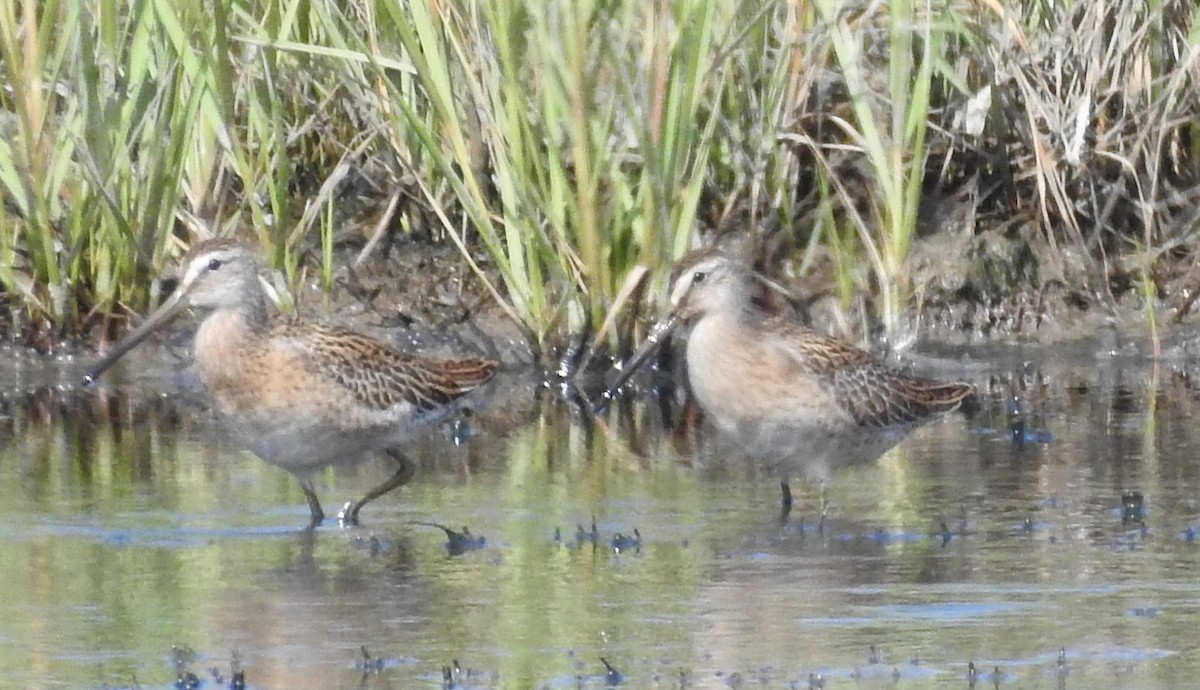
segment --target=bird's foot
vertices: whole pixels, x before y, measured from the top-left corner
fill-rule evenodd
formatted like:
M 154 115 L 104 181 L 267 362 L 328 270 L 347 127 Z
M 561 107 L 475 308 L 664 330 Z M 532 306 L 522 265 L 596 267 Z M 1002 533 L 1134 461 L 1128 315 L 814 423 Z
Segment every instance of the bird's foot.
M 360 502 L 347 501 L 338 513 L 339 524 L 344 527 L 359 526 L 359 512 L 362 506 Z

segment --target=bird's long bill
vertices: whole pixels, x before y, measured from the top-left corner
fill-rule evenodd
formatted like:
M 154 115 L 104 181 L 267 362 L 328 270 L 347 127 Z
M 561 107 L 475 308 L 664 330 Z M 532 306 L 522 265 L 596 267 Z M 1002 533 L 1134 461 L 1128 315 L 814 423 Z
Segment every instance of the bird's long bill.
M 83 382 L 85 386 L 93 384 L 100 375 L 109 368 L 118 360 L 145 339 L 150 333 L 174 319 L 188 304 L 181 290 L 176 290 L 159 309 L 154 312 L 138 327 L 115 345 L 109 352 L 96 362 L 85 376 Z
M 678 316 L 673 312 L 668 314 L 654 324 L 645 340 L 629 359 L 623 364 L 619 373 L 608 386 L 604 394 L 604 399 L 611 399 L 623 384 L 627 382 L 644 362 L 660 349 L 679 322 Z

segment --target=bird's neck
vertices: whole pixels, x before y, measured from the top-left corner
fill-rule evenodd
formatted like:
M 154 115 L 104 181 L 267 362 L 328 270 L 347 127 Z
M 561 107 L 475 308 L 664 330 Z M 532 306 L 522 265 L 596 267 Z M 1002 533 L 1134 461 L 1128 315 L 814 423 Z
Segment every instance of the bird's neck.
M 762 324 L 765 316 L 762 306 L 755 301 L 755 286 L 748 280 L 741 280 L 723 295 L 724 302 L 717 311 L 723 316 L 727 326 L 746 329 L 751 328 L 756 328 Z
M 764 314 L 754 305 L 748 301 L 744 303 L 731 304 L 721 309 L 712 311 L 695 321 L 694 326 L 698 329 L 702 328 L 717 333 L 721 334 L 725 337 L 747 337 L 760 330 L 764 319 Z
M 194 355 L 202 377 L 210 387 L 226 379 L 239 379 L 245 354 L 252 349 L 254 342 L 262 338 L 267 326 L 267 317 L 264 305 L 243 304 L 238 306 L 217 309 L 204 318 L 197 332 L 194 347 Z

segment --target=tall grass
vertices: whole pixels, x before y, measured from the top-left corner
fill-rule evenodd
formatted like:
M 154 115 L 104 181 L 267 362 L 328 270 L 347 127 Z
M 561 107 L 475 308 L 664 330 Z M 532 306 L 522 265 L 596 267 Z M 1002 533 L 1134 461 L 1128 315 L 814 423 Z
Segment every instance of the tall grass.
M 160 269 L 173 236 L 176 208 L 185 203 L 196 210 L 217 206 L 230 180 L 259 181 L 276 210 L 291 204 L 278 196 L 281 177 L 265 155 L 253 153 L 256 132 L 283 137 L 282 128 L 263 127 L 261 117 L 236 118 L 231 66 L 223 39 L 224 6 L 218 3 L 215 17 L 198 5 L 178 13 L 173 3 L 157 0 L 132 3 L 63 1 L 43 3 L 0 2 L 0 50 L 11 97 L 2 103 L 15 124 L 13 135 L 0 142 L 0 179 L 10 211 L 3 215 L 0 280 L 7 291 L 20 295 L 32 322 L 56 329 L 79 328 L 91 313 L 108 313 L 122 304 L 143 306 L 151 276 Z M 257 228 L 272 226 L 250 193 L 239 204 L 250 209 Z M 258 192 L 260 185 L 246 183 L 244 192 Z
M 851 21 L 840 15 L 843 5 L 835 0 L 819 0 L 815 3 L 821 20 L 827 27 L 828 37 L 842 75 L 854 117 L 852 121 L 835 116 L 834 122 L 868 161 L 876 192 L 868 197 L 870 219 L 853 212 L 853 224 L 862 239 L 862 245 L 877 276 L 882 305 L 881 312 L 887 334 L 895 332 L 901 311 L 907 307 L 909 284 L 904 262 L 915 230 L 927 156 L 926 141 L 934 60 L 942 56 L 941 27 L 935 27 L 929 2 L 918 8 L 912 0 L 900 0 L 889 3 L 882 37 L 873 35 L 874 16 L 862 15 Z M 874 40 L 887 46 L 887 72 L 882 84 L 872 84 L 873 65 L 864 57 Z M 851 207 L 855 195 L 839 184 L 839 193 Z
M 119 300 L 143 301 L 147 281 L 143 266 L 157 262 L 170 238 L 170 226 L 187 152 L 180 137 L 163 143 L 162 132 L 192 130 L 197 122 L 202 90 L 188 90 L 186 70 L 179 60 L 161 53 L 162 43 L 151 40 L 146 4 L 120 13 L 113 7 L 88 8 L 79 3 L 18 3 L 8 0 L 0 4 L 0 51 L 11 96 L 5 104 L 12 134 L 0 140 L 0 179 L 10 211 L 3 214 L 5 227 L 0 234 L 0 278 L 8 292 L 19 295 L 29 313 L 39 322 L 58 325 L 75 322 L 81 308 L 111 309 Z
M 178 210 L 203 218 L 215 231 L 252 237 L 292 284 L 303 277 L 309 253 L 328 288 L 347 179 L 368 174 L 379 190 L 378 207 L 405 214 L 396 224 L 454 243 L 492 297 L 537 349 L 598 324 L 620 303 L 626 276 L 648 268 L 660 292 L 670 263 L 691 246 L 733 234 L 749 236 L 756 253 L 773 258 L 802 246 L 800 271 L 831 265 L 842 301 L 873 293 L 884 332 L 902 335 L 919 287 L 906 259 L 922 228 L 921 203 L 931 189 L 982 189 L 980 217 L 1016 215 L 1037 228 L 1037 281 L 1096 282 L 1122 253 L 1144 255 L 1144 270 L 1195 241 L 1185 195 L 1197 153 L 1187 125 L 1196 114 L 1196 11 L 1176 2 L 1151 10 L 1110 2 L 1049 5 L 916 0 L 860 5 L 847 0 L 459 1 L 373 2 L 222 0 L 190 5 L 161 0 L 52 0 L 42 3 L 0 1 L 0 281 L 4 299 L 35 331 L 65 334 L 105 322 L 110 313 L 145 308 L 150 281 L 174 252 Z
M 496 263 L 503 285 L 491 288 L 536 345 L 564 323 L 572 330 L 603 319 L 627 271 L 640 261 L 660 267 L 687 245 L 697 208 L 717 116 L 704 108 L 704 97 L 718 93 L 724 71 L 712 63 L 715 51 L 714 2 L 638 3 L 543 3 L 530 0 L 511 4 L 441 5 L 439 14 L 416 2 L 407 11 L 391 4 L 380 29 L 393 31 L 415 64 L 418 101 L 411 90 L 390 84 L 388 96 L 399 116 L 391 124 L 394 129 L 413 132 L 463 209 L 466 220 L 440 213 L 447 234 L 467 252 L 467 226 L 479 236 Z M 441 202 L 435 187 L 422 184 L 422 192 L 435 207 Z

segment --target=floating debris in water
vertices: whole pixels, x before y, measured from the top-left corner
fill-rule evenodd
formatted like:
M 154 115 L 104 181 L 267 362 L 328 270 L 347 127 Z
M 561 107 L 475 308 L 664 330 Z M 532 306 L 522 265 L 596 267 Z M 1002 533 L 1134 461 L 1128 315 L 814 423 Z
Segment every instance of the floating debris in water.
M 1119 552 L 1133 552 L 1143 547 L 1142 543 L 1149 534 L 1149 528 L 1145 523 L 1135 522 L 1133 524 L 1134 528 L 1116 536 L 1111 546 L 1112 549 Z
M 189 670 L 189 666 L 196 661 L 197 656 L 194 650 L 186 645 L 172 645 L 170 651 L 170 662 L 178 677 L 173 686 L 177 690 L 193 690 L 200 687 L 201 681 L 197 675 Z
M 240 652 L 235 649 L 231 654 L 231 660 L 230 664 L 232 677 L 229 686 L 230 690 L 245 690 L 246 687 L 244 669 L 243 663 Z
M 901 531 L 892 532 L 881 528 L 877 528 L 866 534 L 866 539 L 877 545 L 882 546 L 894 543 L 912 542 L 919 541 L 926 539 L 928 535 L 922 533 L 918 533 Z
M 1003 673 L 998 665 L 994 666 L 991 672 L 984 672 L 978 670 L 973 661 L 968 664 L 967 680 L 968 679 L 968 688 L 974 689 L 978 681 L 982 680 L 986 681 L 990 680 L 994 688 L 999 688 L 1002 680 L 1007 680 L 1011 679 L 1011 675 Z
M 809 529 L 805 516 L 801 515 L 798 519 L 794 520 L 789 515 L 782 519 L 782 528 L 785 534 L 794 534 L 804 538 Z M 824 537 L 826 531 L 827 519 L 826 510 L 823 508 L 821 513 L 818 514 L 817 522 L 813 528 L 818 535 Z
M 1029 535 L 1037 531 L 1041 531 L 1050 527 L 1051 523 L 1044 521 L 1035 520 L 1031 517 L 1026 517 L 1021 523 L 1013 528 L 1013 532 Z M 1048 538 L 1052 544 L 1057 541 L 1056 537 L 1052 536 Z
M 1145 511 L 1144 497 L 1140 492 L 1134 491 L 1127 491 L 1122 494 L 1121 503 L 1121 519 L 1123 527 L 1134 523 L 1140 525 L 1144 524 Z
M 245 690 L 246 686 L 240 653 L 235 649 L 231 655 L 231 679 L 226 687 L 230 690 Z M 225 685 L 225 680 L 223 675 L 217 667 L 213 666 L 208 669 L 209 674 L 217 685 Z
M 870 664 L 878 664 L 883 663 L 881 654 L 878 648 L 874 645 L 870 645 L 869 649 L 868 662 Z
M 361 660 L 355 664 L 356 668 L 362 671 L 364 676 L 371 673 L 377 673 L 383 670 L 385 664 L 382 658 L 373 658 L 366 646 L 360 646 Z
M 605 667 L 605 683 L 609 686 L 615 686 L 619 685 L 625 680 L 625 676 L 618 670 L 604 657 L 600 657 L 600 661 Z
M 577 529 L 575 539 L 577 548 L 585 543 L 589 543 L 594 546 L 599 544 L 600 536 L 596 523 L 594 515 L 591 524 L 591 528 L 590 532 L 586 532 L 581 524 L 577 524 Z
M 1019 399 L 1014 397 L 1005 403 L 1005 411 L 1008 416 L 1007 429 L 1002 431 L 989 427 L 976 427 L 973 432 L 982 435 L 997 435 L 1006 438 L 1014 447 L 1019 448 L 1027 444 L 1048 444 L 1055 440 L 1054 434 L 1046 429 L 1038 428 L 1032 428 L 1027 421 L 1025 412 Z
M 611 544 L 613 551 L 617 553 L 633 550 L 640 553 L 641 543 L 641 536 L 639 530 L 635 528 L 632 536 L 625 535 L 619 532 L 612 537 Z
M 413 521 L 413 524 L 441 529 L 448 537 L 445 547 L 450 556 L 454 556 L 481 549 L 486 546 L 486 538 L 481 535 L 473 535 L 467 526 L 463 526 L 461 533 L 438 523 L 423 521 Z
M 1008 436 L 1012 444 L 1017 447 L 1032 443 L 1047 444 L 1053 442 L 1055 437 L 1051 432 L 1041 429 L 1028 429 L 1025 424 L 1024 420 L 1017 420 L 1011 424 L 1008 432 Z
M 582 524 L 577 523 L 574 540 L 568 545 L 573 548 L 579 548 L 586 544 L 590 544 L 594 547 L 601 545 L 602 536 L 597 526 L 596 520 L 593 515 L 590 525 L 590 529 L 585 529 Z M 639 530 L 635 528 L 631 536 L 620 532 L 615 533 L 609 541 L 609 545 L 615 552 L 619 553 L 631 550 L 640 551 L 642 539 Z M 556 527 L 554 531 L 553 540 L 555 544 L 564 544 L 561 527 Z
M 366 537 L 356 536 L 352 542 L 359 548 L 365 548 L 368 552 L 369 556 L 373 558 L 378 556 L 387 549 L 384 543 L 376 534 L 372 534 Z
M 197 660 L 197 654 L 190 646 L 173 644 L 170 649 L 170 662 L 173 668 L 178 673 L 180 673 Z

